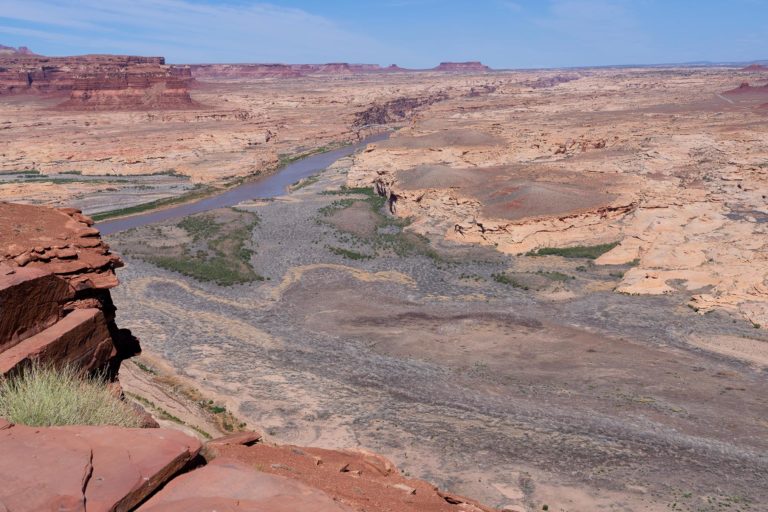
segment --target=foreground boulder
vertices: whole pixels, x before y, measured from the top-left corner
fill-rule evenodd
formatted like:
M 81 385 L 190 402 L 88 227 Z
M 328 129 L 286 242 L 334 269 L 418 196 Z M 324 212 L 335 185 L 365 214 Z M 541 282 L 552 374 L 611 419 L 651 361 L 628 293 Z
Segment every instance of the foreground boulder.
M 0 419 L 0 510 L 14 512 L 126 511 L 131 510 L 162 484 L 187 465 L 198 453 L 201 447 L 199 441 L 178 431 L 169 429 L 131 429 L 115 427 L 74 426 L 40 428 L 9 424 Z

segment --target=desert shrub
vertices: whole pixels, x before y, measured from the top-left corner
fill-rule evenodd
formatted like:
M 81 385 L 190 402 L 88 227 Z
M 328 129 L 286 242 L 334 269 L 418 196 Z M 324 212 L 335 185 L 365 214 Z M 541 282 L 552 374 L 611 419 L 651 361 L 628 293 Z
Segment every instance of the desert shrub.
M 491 275 L 493 280 L 499 283 L 511 286 L 520 289 L 528 291 L 530 287 L 518 281 L 514 278 L 504 273 L 495 273 Z
M 140 419 L 131 406 L 114 396 L 102 380 L 86 378 L 73 366 L 66 366 L 59 368 L 35 364 L 14 376 L 0 379 L 0 416 L 14 423 L 33 426 L 76 425 L 116 425 L 126 427 L 140 427 Z
M 349 259 L 356 260 L 360 260 L 371 259 L 372 256 L 361 253 L 351 250 L 343 248 L 328 246 L 329 251 L 335 254 Z
M 539 270 L 535 273 L 547 278 L 553 281 L 563 282 L 575 279 L 574 277 L 557 271 L 545 271 Z

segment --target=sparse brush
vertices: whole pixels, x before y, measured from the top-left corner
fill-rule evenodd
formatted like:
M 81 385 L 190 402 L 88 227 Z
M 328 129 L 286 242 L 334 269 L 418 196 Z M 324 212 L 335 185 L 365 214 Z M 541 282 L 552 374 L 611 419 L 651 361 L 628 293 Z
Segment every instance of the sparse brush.
M 129 405 L 114 396 L 105 384 L 98 379 L 90 379 L 82 376 L 81 372 L 73 366 L 55 367 L 34 364 L 17 375 L 6 378 L 0 378 L 0 416 L 14 423 L 33 426 L 78 425 L 114 425 L 126 427 L 140 427 L 140 418 Z

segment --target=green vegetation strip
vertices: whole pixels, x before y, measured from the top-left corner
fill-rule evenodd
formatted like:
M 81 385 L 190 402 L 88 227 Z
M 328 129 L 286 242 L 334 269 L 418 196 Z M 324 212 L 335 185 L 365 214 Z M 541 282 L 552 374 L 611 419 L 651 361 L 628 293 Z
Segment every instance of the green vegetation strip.
M 328 246 L 329 251 L 337 255 L 342 256 L 349 259 L 356 260 L 360 260 L 371 259 L 372 256 L 364 254 L 351 250 L 343 248 Z
M 293 155 L 279 155 L 279 166 L 282 167 L 299 160 L 313 155 L 325 153 L 341 147 L 343 144 L 337 143 L 318 147 L 305 152 L 300 153 Z
M 550 255 L 559 256 L 567 258 L 578 258 L 595 259 L 607 252 L 618 246 L 619 242 L 589 246 L 581 246 L 557 248 L 551 247 L 538 249 L 525 254 L 528 256 L 546 256 Z
M 133 215 L 160 208 L 176 205 L 201 199 L 219 192 L 221 189 L 209 186 L 200 186 L 188 192 L 175 197 L 165 198 L 124 208 L 117 209 L 99 213 L 92 215 L 92 217 L 96 222 L 112 218 Z
M 175 197 L 165 198 L 124 208 L 112 210 L 91 215 L 96 222 L 118 217 L 133 215 L 157 209 L 194 201 L 223 192 L 261 175 L 261 170 L 250 175 L 233 179 L 217 187 L 209 186 L 198 186 L 193 190 Z M 280 156 L 278 165 L 268 170 L 277 170 L 289 164 L 306 157 L 330 151 L 342 146 L 339 144 L 321 146 L 321 147 L 292 156 Z M 175 171 L 163 173 L 174 176 L 180 175 Z
M 437 261 L 442 261 L 441 257 L 431 246 L 428 239 L 422 235 L 402 231 L 412 222 L 410 218 L 400 218 L 386 215 L 382 212 L 387 204 L 387 198 L 378 194 L 372 187 L 349 187 L 343 186 L 338 190 L 322 191 L 321 195 L 342 195 L 363 196 L 362 198 L 356 197 L 347 197 L 336 200 L 317 211 L 321 217 L 329 217 L 336 212 L 350 207 L 358 201 L 365 201 L 377 219 L 375 233 L 369 237 L 357 236 L 346 232 L 340 241 L 351 243 L 356 246 L 365 245 L 371 248 L 375 254 L 367 255 L 352 250 L 328 247 L 333 253 L 353 259 L 366 259 L 378 256 L 379 251 L 388 251 L 402 257 L 411 254 L 420 254 L 431 258 Z
M 511 286 L 519 289 L 526 290 L 530 290 L 528 286 L 521 283 L 512 277 L 504 273 L 495 273 L 491 276 L 493 280 L 499 283 Z
M 138 256 L 162 268 L 180 273 L 201 281 L 209 281 L 224 286 L 250 282 L 264 279 L 261 275 L 257 274 L 251 266 L 251 258 L 254 252 L 249 247 L 252 231 L 259 222 L 258 216 L 254 213 L 236 210 L 241 216 L 239 221 L 231 222 L 217 222 L 214 214 L 203 214 L 186 217 L 176 225 L 185 230 L 192 238 L 197 249 L 194 253 L 187 244 L 182 246 L 180 255 L 158 255 Z

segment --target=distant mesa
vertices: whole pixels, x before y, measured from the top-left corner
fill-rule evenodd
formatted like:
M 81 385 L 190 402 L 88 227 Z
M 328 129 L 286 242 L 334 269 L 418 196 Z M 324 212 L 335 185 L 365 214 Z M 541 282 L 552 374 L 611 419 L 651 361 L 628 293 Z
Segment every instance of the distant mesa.
M 68 98 L 58 106 L 63 109 L 94 110 L 144 110 L 193 108 L 197 106 L 190 96 L 189 90 L 194 84 L 194 80 L 275 78 L 280 79 L 317 75 L 339 76 L 401 72 L 429 72 L 470 73 L 487 72 L 491 69 L 478 61 L 462 62 L 443 62 L 431 69 L 415 70 L 402 68 L 394 64 L 383 68 L 377 64 L 332 63 L 318 64 L 270 64 L 264 63 L 168 65 L 163 57 L 151 57 L 120 55 L 86 55 L 63 57 L 49 57 L 36 54 L 25 47 L 16 48 L 0 45 L 0 95 L 17 94 L 40 94 L 50 96 L 60 95 Z
M 434 71 L 457 72 L 484 72 L 489 71 L 492 69 L 478 61 L 469 61 L 467 62 L 443 62 L 433 69 Z
M 26 46 L 21 46 L 17 48 L 1 45 L 0 46 L 0 56 L 9 55 L 38 55 L 33 52 Z
M 290 64 L 268 63 L 244 63 L 240 64 L 195 64 L 190 66 L 192 77 L 202 79 L 292 78 L 312 75 L 348 75 L 381 72 L 391 70 L 390 68 L 382 68 L 375 64 L 328 63 L 324 64 Z
M 98 110 L 135 110 L 188 108 L 194 106 L 188 90 L 192 79 L 189 67 L 166 65 L 164 57 L 149 57 L 118 55 L 88 55 L 65 57 L 48 57 L 35 54 L 23 47 L 18 49 L 2 46 L 0 50 L 0 95 L 15 94 L 37 94 L 70 96 L 59 107 L 69 109 Z
M 374 64 L 329 63 L 323 64 L 295 64 L 261 63 L 219 64 L 196 64 L 190 66 L 192 77 L 200 80 L 213 79 L 293 78 L 314 75 L 346 75 L 400 72 L 423 72 L 428 71 L 460 73 L 474 73 L 491 71 L 490 68 L 477 61 L 471 62 L 444 62 L 431 69 L 407 69 L 394 64 L 384 67 Z
M 741 71 L 748 71 L 753 72 L 768 71 L 768 66 L 767 66 L 760 64 L 755 63 L 741 69 Z

